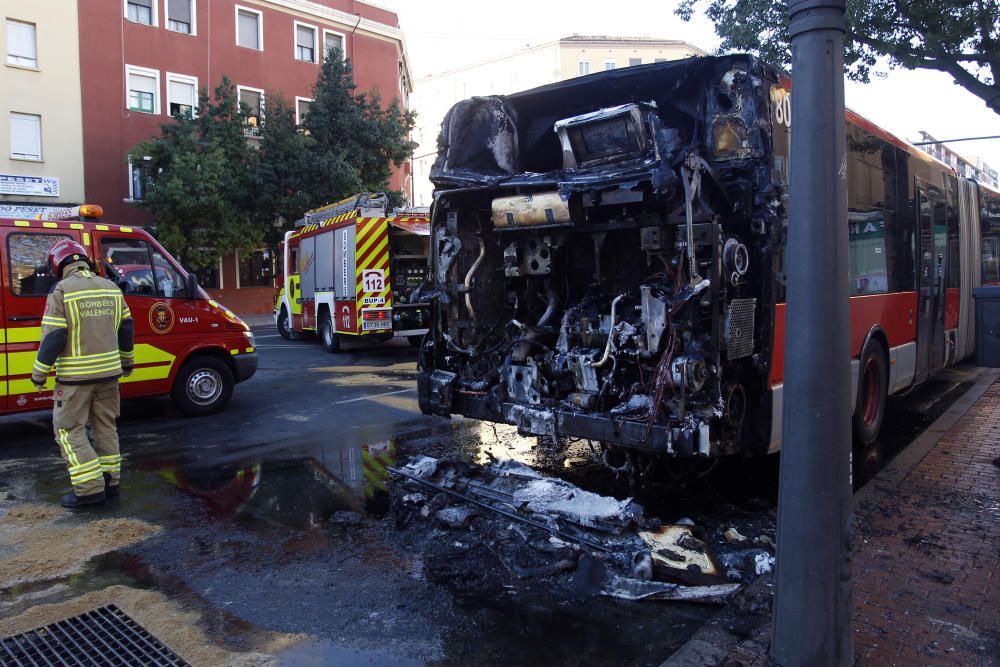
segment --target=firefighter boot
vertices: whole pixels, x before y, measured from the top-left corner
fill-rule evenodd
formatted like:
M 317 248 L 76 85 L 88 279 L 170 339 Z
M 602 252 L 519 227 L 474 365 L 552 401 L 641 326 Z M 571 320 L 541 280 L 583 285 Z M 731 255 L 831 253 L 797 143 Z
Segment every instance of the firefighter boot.
M 120 489 L 118 484 L 113 482 L 110 473 L 105 472 L 103 474 L 105 485 L 105 490 L 104 492 L 107 498 L 117 498 L 120 494 Z
M 60 504 L 64 507 L 72 509 L 77 509 L 104 504 L 106 500 L 106 493 L 102 491 L 96 493 L 80 496 L 73 493 L 68 493 L 61 497 Z

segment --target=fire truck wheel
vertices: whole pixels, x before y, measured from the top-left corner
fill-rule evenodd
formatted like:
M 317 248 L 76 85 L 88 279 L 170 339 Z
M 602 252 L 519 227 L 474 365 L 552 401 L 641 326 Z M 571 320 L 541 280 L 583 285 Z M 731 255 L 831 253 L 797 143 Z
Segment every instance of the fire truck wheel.
M 182 367 L 175 381 L 171 397 L 183 413 L 189 416 L 201 416 L 215 413 L 224 408 L 231 398 L 235 384 L 233 375 L 226 363 L 219 359 L 209 356 L 200 356 L 190 360 Z
M 887 394 L 888 376 L 885 352 L 881 343 L 873 339 L 866 344 L 860 357 L 858 390 L 853 419 L 855 435 L 862 445 L 867 445 L 876 440 L 884 417 Z
M 324 348 L 327 352 L 334 353 L 341 351 L 340 340 L 336 332 L 331 318 L 328 313 L 324 313 L 321 318 L 319 325 L 319 333 L 321 342 Z
M 419 348 L 423 341 L 424 337 L 423 333 L 419 335 L 411 335 L 406 337 L 410 346 L 415 348 Z
M 283 339 L 292 340 L 292 333 L 290 319 L 287 310 L 283 307 L 282 307 L 278 317 L 277 326 L 278 332 Z

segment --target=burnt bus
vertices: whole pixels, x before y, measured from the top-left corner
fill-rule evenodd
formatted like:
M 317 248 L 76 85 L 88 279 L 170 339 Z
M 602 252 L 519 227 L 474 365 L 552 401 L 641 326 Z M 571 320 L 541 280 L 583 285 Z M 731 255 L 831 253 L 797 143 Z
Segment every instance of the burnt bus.
M 431 179 L 437 190 L 431 214 L 431 283 L 423 296 L 433 298 L 432 323 L 419 357 L 420 409 L 427 414 L 463 416 L 516 425 L 523 434 L 588 439 L 611 445 L 685 456 L 763 453 L 780 447 L 790 105 L 787 78 L 749 55 L 709 57 L 615 69 L 507 96 L 476 97 L 457 103 L 445 117 Z M 847 117 L 854 429 L 861 444 L 874 441 L 882 422 L 886 397 L 927 379 L 934 372 L 971 352 L 970 275 L 977 274 L 979 240 L 971 221 L 959 215 L 961 198 L 976 197 L 975 183 L 962 183 L 950 168 L 852 113 Z M 962 270 L 962 262 L 976 262 L 976 272 Z

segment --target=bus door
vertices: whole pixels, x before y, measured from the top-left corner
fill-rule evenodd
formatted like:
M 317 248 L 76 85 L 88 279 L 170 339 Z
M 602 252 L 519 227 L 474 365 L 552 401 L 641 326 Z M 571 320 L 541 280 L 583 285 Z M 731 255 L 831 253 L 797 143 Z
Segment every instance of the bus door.
M 37 408 L 40 401 L 49 402 L 49 395 L 40 396 L 30 381 L 30 376 L 41 338 L 41 322 L 47 296 L 57 279 L 48 270 L 48 251 L 59 240 L 76 237 L 64 231 L 15 227 L 0 230 L 0 242 L 4 243 L 0 253 L 3 257 L 2 304 L 0 308 L 3 318 L 0 340 L 0 368 L 4 377 L 0 378 L 0 395 L 6 395 L 0 406 L 13 410 Z M 47 388 L 52 389 L 53 382 L 50 377 Z
M 947 248 L 946 216 L 947 210 L 946 198 L 936 188 L 918 190 L 918 259 L 917 263 L 918 277 L 917 354 L 915 382 L 922 382 L 944 365 L 945 263 Z

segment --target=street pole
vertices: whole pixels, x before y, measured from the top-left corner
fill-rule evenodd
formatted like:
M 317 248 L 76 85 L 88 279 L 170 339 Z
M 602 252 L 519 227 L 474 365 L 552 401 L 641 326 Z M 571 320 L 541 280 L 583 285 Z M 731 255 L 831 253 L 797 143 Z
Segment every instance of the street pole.
M 848 252 L 843 54 L 845 0 L 788 0 L 792 57 L 792 104 L 786 334 L 775 600 L 771 658 L 784 667 L 845 666 L 853 663 L 849 527 L 851 507 L 850 461 L 851 435 Z

